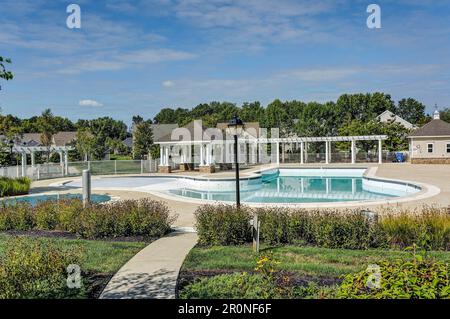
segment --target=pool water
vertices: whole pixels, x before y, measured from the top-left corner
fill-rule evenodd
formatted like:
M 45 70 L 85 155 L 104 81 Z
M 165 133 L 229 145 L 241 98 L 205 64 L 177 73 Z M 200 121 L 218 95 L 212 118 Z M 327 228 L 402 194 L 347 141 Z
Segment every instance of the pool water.
M 56 200 L 61 199 L 59 200 L 70 199 L 77 199 L 82 200 L 82 194 L 61 194 L 59 195 L 53 194 L 51 195 L 34 195 L 19 197 L 2 199 L 1 202 L 7 204 L 13 204 L 19 202 L 25 202 L 30 204 L 33 206 L 37 205 L 40 202 L 52 200 Z M 106 195 L 91 194 L 91 201 L 95 203 L 100 203 L 109 201 L 112 197 Z
M 320 176 L 298 175 L 293 171 L 285 170 L 281 174 L 263 175 L 260 183 L 247 188 L 241 187 L 240 197 L 242 202 L 253 203 L 304 203 L 337 202 L 370 201 L 380 200 L 404 196 L 420 190 L 409 188 L 403 185 L 377 181 L 373 182 L 366 179 L 362 176 L 363 171 L 357 172 L 352 172 L 346 176 Z M 235 190 L 222 191 L 216 190 L 203 190 L 188 188 L 171 189 L 169 192 L 174 195 L 204 200 L 221 201 L 235 201 Z

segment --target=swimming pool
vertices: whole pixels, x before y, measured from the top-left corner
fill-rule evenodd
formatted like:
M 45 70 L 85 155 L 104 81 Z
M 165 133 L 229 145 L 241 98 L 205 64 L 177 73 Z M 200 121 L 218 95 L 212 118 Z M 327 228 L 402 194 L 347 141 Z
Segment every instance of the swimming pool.
M 420 191 L 419 187 L 406 183 L 382 181 L 382 180 L 363 177 L 364 169 L 278 169 L 265 172 L 261 172 L 261 176 L 253 181 L 241 182 L 241 201 L 245 203 L 316 203 L 339 202 L 368 201 L 374 201 L 406 196 Z M 221 187 L 213 188 L 190 188 L 186 187 L 169 190 L 172 195 L 204 200 L 221 201 L 235 201 L 235 189 L 227 189 L 225 182 Z
M 34 206 L 40 202 L 51 200 L 66 199 L 82 199 L 82 194 L 48 194 L 46 195 L 33 195 L 18 197 L 1 199 L 0 203 L 11 204 L 18 202 L 25 202 L 30 204 Z M 95 203 L 100 203 L 109 201 L 112 198 L 108 195 L 104 195 L 92 194 L 91 197 L 91 201 Z
M 296 169 L 283 169 L 267 170 L 253 173 L 240 179 L 241 201 L 250 204 L 264 204 L 268 203 L 279 204 L 325 203 L 370 202 L 393 200 L 414 194 L 421 191 L 420 187 L 410 183 L 399 181 L 390 181 L 364 176 L 366 168 L 336 168 L 316 169 L 312 168 Z M 148 192 L 162 197 L 197 202 L 214 201 L 235 202 L 235 180 L 231 178 L 210 178 L 190 176 L 169 175 L 167 176 L 131 176 L 101 177 L 92 179 L 92 187 L 97 189 Z M 61 187 L 77 188 L 81 187 L 81 180 L 77 179 L 60 184 Z

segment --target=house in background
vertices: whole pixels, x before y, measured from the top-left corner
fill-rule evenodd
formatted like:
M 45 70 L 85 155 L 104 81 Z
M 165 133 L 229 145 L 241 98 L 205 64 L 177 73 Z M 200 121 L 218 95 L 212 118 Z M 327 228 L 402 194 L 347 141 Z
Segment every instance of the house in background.
M 411 163 L 414 164 L 450 164 L 450 124 L 440 119 L 439 111 L 436 110 L 434 114 L 433 120 L 422 127 L 412 132 L 409 137 L 410 143 L 409 143 Z
M 377 118 L 380 122 L 385 123 L 393 122 L 398 123 L 405 127 L 407 129 L 414 129 L 417 127 L 416 126 L 397 115 L 392 112 L 388 110 L 386 110 L 386 111 L 379 115 Z
M 15 139 L 15 144 L 22 146 L 42 146 L 41 137 L 42 133 L 25 133 Z M 63 146 L 67 146 L 71 143 L 76 140 L 77 132 L 59 132 L 54 134 L 52 138 L 52 146 L 57 147 Z

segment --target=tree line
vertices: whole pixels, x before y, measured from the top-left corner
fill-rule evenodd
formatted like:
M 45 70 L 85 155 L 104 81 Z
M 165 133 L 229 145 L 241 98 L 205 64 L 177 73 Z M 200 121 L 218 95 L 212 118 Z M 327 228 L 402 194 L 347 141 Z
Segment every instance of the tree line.
M 40 115 L 25 119 L 10 115 L 0 115 L 0 134 L 4 135 L 3 142 L 27 133 L 40 133 L 40 143 L 45 146 L 51 145 L 52 138 L 57 132 L 68 131 L 77 131 L 77 138 L 74 144 L 75 148 L 71 155 L 71 159 L 101 159 L 110 153 L 130 155 L 138 160 L 150 153 L 154 157 L 158 156 L 159 149 L 153 145 L 152 124 L 176 124 L 183 126 L 194 120 L 201 119 L 205 127 L 214 127 L 220 122 L 228 122 L 235 113 L 245 122 L 259 122 L 262 128 L 280 128 L 280 135 L 319 136 L 354 135 L 372 135 L 379 134 L 388 135 L 388 139 L 385 143 L 388 150 L 400 150 L 407 149 L 407 137 L 409 131 L 396 122 L 380 123 L 376 116 L 388 110 L 419 127 L 431 120 L 431 116 L 425 113 L 426 105 L 412 98 L 404 98 L 396 103 L 389 94 L 378 92 L 373 93 L 343 94 L 337 100 L 323 103 L 313 102 L 304 102 L 296 100 L 288 101 L 275 100 L 264 107 L 260 102 L 246 102 L 239 106 L 235 103 L 214 101 L 209 103 L 202 103 L 192 108 L 163 108 L 151 119 L 144 120 L 139 114 L 132 117 L 132 127 L 129 131 L 125 122 L 106 116 L 90 120 L 79 119 L 75 122 L 63 117 L 55 116 L 49 108 Z M 0 56 L 0 79 L 13 80 L 13 74 L 5 67 L 12 61 Z M 441 113 L 441 119 L 450 122 L 450 108 L 445 108 Z M 128 137 L 132 137 L 133 146 L 130 151 L 122 142 Z M 362 143 L 365 150 L 371 149 L 373 142 Z M 347 145 L 337 143 L 336 147 L 347 147 Z M 46 159 L 50 160 L 50 153 Z

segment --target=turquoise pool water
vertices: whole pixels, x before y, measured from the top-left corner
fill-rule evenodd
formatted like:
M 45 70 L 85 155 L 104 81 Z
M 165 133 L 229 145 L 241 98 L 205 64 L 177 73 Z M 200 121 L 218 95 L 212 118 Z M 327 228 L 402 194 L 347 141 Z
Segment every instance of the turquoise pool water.
M 17 202 L 25 202 L 29 203 L 34 206 L 40 202 L 49 200 L 68 199 L 82 199 L 82 194 L 62 194 L 60 195 L 34 195 L 21 197 L 11 198 L 2 199 L 1 202 L 7 204 L 13 204 Z M 103 195 L 91 194 L 91 201 L 96 203 L 100 203 L 110 201 L 111 197 L 107 195 Z
M 420 190 L 398 183 L 392 183 L 375 180 L 367 179 L 362 176 L 364 170 L 356 171 L 348 171 L 347 175 L 345 171 L 328 171 L 327 173 L 304 170 L 281 170 L 274 173 L 262 175 L 259 182 L 254 182 L 247 187 L 245 185 L 241 186 L 241 201 L 249 203 L 305 203 L 371 201 L 387 199 L 404 196 Z M 235 201 L 235 189 L 223 191 L 216 189 L 205 190 L 189 188 L 179 188 L 168 191 L 174 195 L 202 200 L 223 201 Z M 326 176 L 313 176 L 321 173 Z M 334 175 L 345 175 L 343 176 L 332 176 Z

